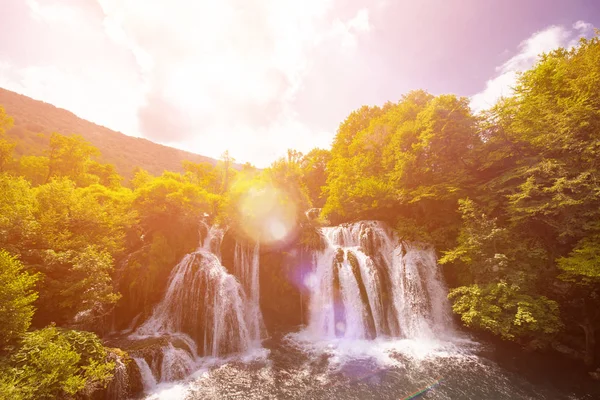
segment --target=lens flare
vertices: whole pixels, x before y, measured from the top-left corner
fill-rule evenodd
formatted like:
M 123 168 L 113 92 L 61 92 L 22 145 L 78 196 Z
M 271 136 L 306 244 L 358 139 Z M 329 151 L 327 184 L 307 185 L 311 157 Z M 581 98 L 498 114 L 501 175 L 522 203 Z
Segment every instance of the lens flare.
M 286 241 L 296 229 L 297 223 L 297 208 L 295 202 L 287 196 L 285 192 L 276 188 L 269 184 L 262 184 L 264 185 L 251 187 L 242 197 L 239 203 L 239 211 L 241 218 L 241 228 L 248 237 L 258 240 L 263 244 L 274 244 Z

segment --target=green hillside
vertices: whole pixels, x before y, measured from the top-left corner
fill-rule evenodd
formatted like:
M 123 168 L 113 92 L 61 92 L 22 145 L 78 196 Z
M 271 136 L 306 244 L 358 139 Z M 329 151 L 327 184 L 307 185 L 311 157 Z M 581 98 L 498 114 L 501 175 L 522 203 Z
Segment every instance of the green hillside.
M 158 144 L 146 139 L 131 137 L 80 118 L 68 111 L 5 89 L 0 88 L 0 106 L 4 107 L 6 113 L 14 118 L 14 127 L 8 132 L 8 136 L 17 142 L 14 156 L 29 155 L 41 155 L 48 146 L 50 133 L 57 132 L 64 134 L 79 134 L 102 152 L 101 161 L 115 165 L 119 173 L 127 178 L 131 177 L 134 167 L 141 167 L 156 175 L 161 174 L 164 170 L 177 171 L 182 171 L 182 160 L 188 160 L 196 163 L 203 162 L 216 163 L 215 159 Z

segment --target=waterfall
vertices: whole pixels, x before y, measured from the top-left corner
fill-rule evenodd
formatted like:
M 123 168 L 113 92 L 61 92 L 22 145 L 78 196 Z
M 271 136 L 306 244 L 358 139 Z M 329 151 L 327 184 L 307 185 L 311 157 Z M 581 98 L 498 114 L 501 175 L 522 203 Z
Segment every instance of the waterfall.
M 134 361 L 135 361 L 139 369 L 141 375 L 142 381 L 143 386 L 145 391 L 149 391 L 155 387 L 157 383 L 155 376 L 153 374 L 152 370 L 145 359 L 141 357 L 134 357 Z
M 322 338 L 372 339 L 376 337 L 431 338 L 438 337 L 451 329 L 451 321 L 445 287 L 441 278 L 433 248 L 399 241 L 395 236 L 381 221 L 363 221 L 355 223 L 323 228 L 321 232 L 326 243 L 325 250 L 317 253 L 315 270 L 312 281 L 308 330 L 314 337 Z
M 253 340 L 258 340 L 262 337 L 265 330 L 264 324 L 259 302 L 259 246 L 258 242 L 253 245 L 247 244 L 244 245 L 236 242 L 234 253 L 234 272 L 242 284 L 249 300 L 246 305 L 246 311 L 248 318 L 250 335 Z
M 143 375 L 147 372 L 142 369 L 148 367 L 162 381 L 169 381 L 181 379 L 193 372 L 196 365 L 196 358 L 202 356 L 218 357 L 233 353 L 242 353 L 260 344 L 263 325 L 259 304 L 258 273 L 258 244 L 248 251 L 236 243 L 236 256 L 235 269 L 239 270 L 240 282 L 220 262 L 220 248 L 224 231 L 216 226 L 207 227 L 206 237 L 200 247 L 194 252 L 186 255 L 172 270 L 164 297 L 154 309 L 152 314 L 130 337 L 134 339 L 146 339 L 150 337 L 167 338 L 166 342 L 159 342 L 160 352 L 150 360 L 146 359 L 140 367 Z M 148 375 L 146 381 L 151 382 Z
M 410 338 L 435 338 L 451 332 L 452 322 L 449 312 L 450 308 L 447 298 L 447 289 L 444 284 L 437 266 L 435 253 L 431 247 L 423 249 L 410 243 L 402 243 L 393 250 L 393 269 L 392 277 L 394 292 L 395 306 L 403 336 Z

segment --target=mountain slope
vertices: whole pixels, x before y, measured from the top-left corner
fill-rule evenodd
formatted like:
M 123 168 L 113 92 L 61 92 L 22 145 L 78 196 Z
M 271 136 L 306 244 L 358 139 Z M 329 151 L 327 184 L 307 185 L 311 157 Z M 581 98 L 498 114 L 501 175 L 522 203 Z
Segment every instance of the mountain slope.
M 198 163 L 203 162 L 216 163 L 215 159 L 166 146 L 155 143 L 146 139 L 131 137 L 80 118 L 68 111 L 8 90 L 0 88 L 0 106 L 4 107 L 6 113 L 14 118 L 15 126 L 8 132 L 9 136 L 17 142 L 15 152 L 17 157 L 21 155 L 41 155 L 48 145 L 50 133 L 57 132 L 64 134 L 78 133 L 100 150 L 102 154 L 100 160 L 115 165 L 119 173 L 126 177 L 131 177 L 133 169 L 138 166 L 143 168 L 156 175 L 161 174 L 164 170 L 177 171 L 182 171 L 182 161 L 187 160 Z

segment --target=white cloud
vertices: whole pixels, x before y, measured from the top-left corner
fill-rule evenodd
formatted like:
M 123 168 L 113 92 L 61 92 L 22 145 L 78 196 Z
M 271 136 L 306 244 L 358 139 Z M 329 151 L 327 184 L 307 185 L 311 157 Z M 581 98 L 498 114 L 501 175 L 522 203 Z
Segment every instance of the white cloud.
M 585 22 L 585 21 L 580 20 L 573 24 L 573 28 L 577 30 L 583 35 L 589 35 L 593 34 L 594 30 L 594 28 L 593 24 Z
M 336 19 L 333 23 L 330 33 L 331 37 L 339 37 L 341 40 L 341 45 L 346 48 L 351 48 L 356 46 L 357 42 L 357 36 L 362 32 L 368 32 L 371 28 L 369 20 L 369 14 L 368 9 L 360 9 L 355 16 L 346 22 Z
M 0 86 L 7 89 L 65 108 L 88 120 L 134 136 L 140 136 L 136 110 L 144 100 L 144 89 L 136 71 L 131 69 L 127 57 L 129 53 L 112 46 L 101 30 L 101 21 L 96 21 L 88 8 L 74 6 L 66 1 L 28 0 L 18 5 L 23 13 L 32 19 L 19 22 L 28 28 L 23 33 L 14 37 L 15 46 L 28 49 L 29 57 L 25 60 L 11 58 L 9 52 L 0 52 Z
M 290 147 L 306 152 L 316 145 L 329 146 L 334 132 L 313 132 L 299 119 L 294 101 L 314 63 L 313 56 L 345 57 L 356 52 L 357 37 L 370 31 L 369 8 L 357 6 L 353 11 L 344 3 L 346 18 L 336 18 L 335 0 L 222 0 L 98 0 L 94 3 L 84 3 L 77 0 L 28 0 L 12 7 L 27 11 L 31 19 L 22 22 L 44 34 L 19 35 L 21 48 L 30 48 L 34 58 L 20 63 L 0 53 L 0 86 L 40 99 L 70 110 L 82 117 L 133 136 L 139 136 L 216 158 L 226 149 L 241 162 L 249 161 L 259 166 L 267 165 Z
M 26 3 L 30 10 L 31 14 L 34 19 L 54 23 L 62 23 L 73 24 L 80 21 L 80 16 L 76 9 L 72 8 L 60 3 L 55 3 L 45 4 L 35 0 L 26 0 Z
M 343 21 L 329 17 L 334 1 L 257 0 L 252 2 L 226 1 L 150 1 L 132 0 L 125 2 L 98 0 L 105 14 L 104 28 L 113 40 L 129 48 L 135 56 L 149 88 L 149 94 L 139 112 L 141 132 L 151 139 L 216 157 L 227 149 L 241 161 L 250 161 L 261 166 L 268 165 L 276 155 L 283 155 L 288 147 L 309 151 L 316 144 L 329 145 L 334 133 L 312 132 L 299 121 L 291 105 L 311 64 L 311 54 L 317 46 L 331 46 L 333 51 L 341 46 L 351 48 L 356 45 L 356 35 L 370 31 L 368 9 L 361 9 L 350 19 Z M 173 114 L 159 118 L 160 113 Z
M 535 33 L 530 37 L 519 44 L 517 53 L 496 69 L 497 75 L 486 82 L 485 89 L 471 97 L 471 108 L 475 111 L 481 111 L 490 108 L 502 97 L 510 96 L 516 83 L 519 73 L 531 68 L 537 61 L 540 55 L 561 47 L 573 47 L 581 37 L 590 36 L 593 31 L 593 25 L 583 21 L 577 21 L 570 29 L 560 26 L 551 26 L 541 31 Z

